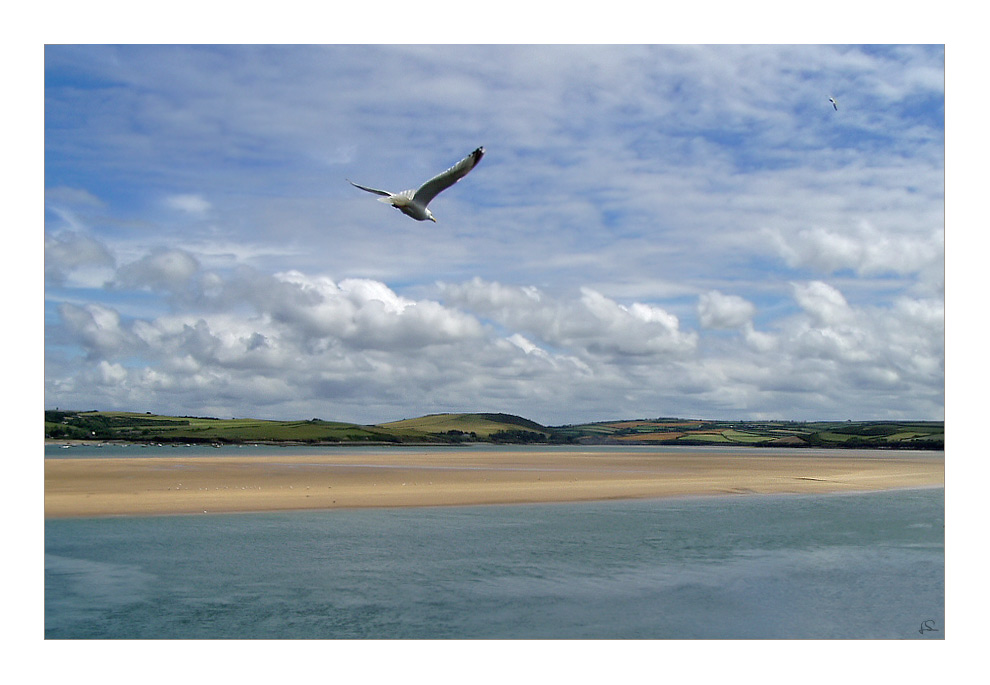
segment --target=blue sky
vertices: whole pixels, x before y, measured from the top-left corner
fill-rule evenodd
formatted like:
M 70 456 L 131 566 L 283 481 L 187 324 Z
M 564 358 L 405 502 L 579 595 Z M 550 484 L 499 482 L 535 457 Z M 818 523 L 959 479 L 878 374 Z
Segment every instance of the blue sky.
M 68 45 L 45 47 L 45 406 L 205 415 L 384 421 L 443 411 L 506 411 L 549 424 L 655 416 L 820 419 L 943 419 L 945 399 L 945 64 L 942 46 L 694 45 L 654 46 L 135 46 Z M 487 153 L 474 172 L 430 204 L 438 223 L 412 221 L 344 180 L 397 191 L 415 187 L 481 145 Z

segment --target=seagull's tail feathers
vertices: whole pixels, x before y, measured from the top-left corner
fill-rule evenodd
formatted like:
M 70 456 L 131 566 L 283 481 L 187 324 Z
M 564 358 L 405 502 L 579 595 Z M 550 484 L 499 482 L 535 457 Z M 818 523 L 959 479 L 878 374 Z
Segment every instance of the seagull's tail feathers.
M 380 198 L 380 201 L 385 202 L 397 207 L 407 205 L 411 203 L 414 197 L 415 191 L 413 190 L 405 190 L 401 192 L 388 195 L 390 197 Z

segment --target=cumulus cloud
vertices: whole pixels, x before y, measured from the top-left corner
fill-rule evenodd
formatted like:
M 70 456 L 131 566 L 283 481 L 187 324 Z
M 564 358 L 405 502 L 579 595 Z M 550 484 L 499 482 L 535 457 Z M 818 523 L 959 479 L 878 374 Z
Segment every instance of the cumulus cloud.
M 324 277 L 309 277 L 296 271 L 276 275 L 269 279 L 255 279 L 251 286 L 240 291 L 260 313 L 285 326 L 304 339 L 331 339 L 352 347 L 395 350 L 436 345 L 477 337 L 482 329 L 479 322 L 472 317 L 429 300 L 412 300 L 400 296 L 383 283 L 369 279 L 345 279 L 338 283 Z
M 941 300 L 900 298 L 890 307 L 852 307 L 836 287 L 818 281 L 805 284 L 794 284 L 794 297 L 805 313 L 788 321 L 779 341 L 792 359 L 826 364 L 837 381 L 864 388 L 874 383 L 901 390 L 925 388 L 925 394 L 938 397 L 943 391 L 940 379 L 944 373 L 944 310 Z
M 72 275 L 89 285 L 93 285 L 92 279 L 85 278 L 86 274 L 96 274 L 101 281 L 106 278 L 107 270 L 115 265 L 115 259 L 107 247 L 99 241 L 82 233 L 71 231 L 62 231 L 56 234 L 45 233 L 45 280 L 57 284 L 63 283 Z
M 507 338 L 507 340 L 528 354 L 534 354 L 545 357 L 549 357 L 545 350 L 543 350 L 520 334 L 515 333 Z
M 740 297 L 733 295 L 726 295 L 718 291 L 713 290 L 700 296 L 698 304 L 698 315 L 702 326 L 706 328 L 725 329 L 732 329 L 741 327 L 750 322 L 755 313 L 755 306 L 751 303 Z
M 747 322 L 743 328 L 744 339 L 751 348 L 759 352 L 764 353 L 769 352 L 777 346 L 777 339 L 774 335 L 764 332 L 757 331 L 752 323 Z
M 623 355 L 646 356 L 687 353 L 693 350 L 697 341 L 697 334 L 680 332 L 678 318 L 658 307 L 640 303 L 624 306 L 588 288 L 583 288 L 580 300 L 583 311 L 577 308 L 577 315 L 589 328 L 577 327 L 568 332 L 579 341 L 587 341 L 586 347 L 588 351 Z M 592 318 L 585 316 L 586 311 Z
M 581 288 L 579 299 L 554 299 L 532 286 L 509 286 L 476 278 L 466 284 L 442 284 L 441 291 L 448 302 L 466 308 L 503 326 L 523 332 L 547 346 L 572 351 L 576 356 L 595 355 L 626 357 L 657 357 L 689 353 L 697 343 L 697 334 L 681 332 L 677 317 L 658 307 L 642 303 L 622 305 L 589 288 Z
M 906 234 L 896 231 L 882 231 L 862 221 L 857 227 L 844 229 L 817 227 L 800 230 L 785 237 L 781 231 L 766 229 L 764 234 L 787 264 L 793 267 L 808 267 L 827 274 L 846 269 L 864 275 L 917 273 L 942 264 L 944 259 L 944 233 L 940 227 L 923 234 Z
M 846 323 L 851 318 L 852 312 L 843 294 L 835 288 L 821 281 L 815 281 L 808 283 L 796 283 L 792 284 L 795 300 L 812 318 L 816 325 L 827 326 Z
M 126 381 L 128 375 L 126 370 L 120 363 L 109 363 L 105 360 L 101 360 L 96 367 L 99 385 L 118 387 Z
M 276 350 L 293 351 L 340 348 L 399 352 L 477 339 L 483 330 L 476 318 L 431 300 L 415 300 L 399 296 L 383 283 L 368 279 L 345 279 L 338 283 L 324 277 L 310 277 L 296 271 L 266 276 L 245 268 L 226 278 L 210 273 L 209 289 L 197 289 L 183 305 L 184 310 L 199 306 L 202 313 L 184 316 L 174 315 L 151 319 L 136 319 L 127 325 L 114 309 L 95 305 L 81 307 L 65 303 L 59 310 L 70 333 L 93 353 L 110 353 L 139 345 L 159 352 L 163 358 L 238 366 L 272 362 Z M 174 291 L 197 281 L 198 263 L 190 254 L 174 250 L 153 253 L 120 268 L 114 285 L 119 288 L 154 287 Z M 254 312 L 242 317 L 221 312 L 230 309 Z
M 62 338 L 79 346 L 93 365 L 89 379 L 107 387 L 113 379 L 129 392 L 168 393 L 183 397 L 231 394 L 260 382 L 266 390 L 252 393 L 252 402 L 290 404 L 295 397 L 314 398 L 441 393 L 435 402 L 488 403 L 492 397 L 571 398 L 578 406 L 594 396 L 580 397 L 586 381 L 598 387 L 634 387 L 623 368 L 681 358 L 693 348 L 696 336 L 680 330 L 677 318 L 660 308 L 638 302 L 626 307 L 588 288 L 570 300 L 556 300 L 534 288 L 515 288 L 477 281 L 450 287 L 484 312 L 456 304 L 401 296 L 383 283 L 369 279 L 334 280 L 293 272 L 266 276 L 243 269 L 221 281 L 214 296 L 201 294 L 201 312 L 128 319 L 109 306 L 63 304 L 59 309 Z M 121 268 L 128 277 L 116 281 L 134 287 L 161 282 L 171 286 L 183 282 L 193 270 L 151 268 L 173 263 L 157 254 Z M 51 385 L 65 393 L 83 377 L 72 383 L 66 377 Z M 497 305 L 509 302 L 530 304 L 529 310 L 513 306 L 496 313 Z M 138 263 L 144 267 L 145 279 L 132 278 Z M 162 273 L 177 273 L 183 278 L 162 281 Z M 143 359 L 142 364 L 121 366 L 123 359 Z M 566 378 L 569 389 L 550 392 Z
M 85 351 L 88 359 L 114 359 L 134 353 L 137 340 L 128 328 L 123 324 L 121 316 L 115 309 L 97 304 L 89 304 L 82 306 L 69 303 L 63 303 L 57 308 L 69 339 L 75 340 Z
M 128 319 L 109 306 L 61 304 L 59 339 L 84 351 L 85 363 L 53 362 L 48 391 L 71 397 L 92 383 L 120 406 L 137 398 L 163 397 L 242 415 L 245 396 L 260 413 L 312 415 L 301 408 L 325 403 L 339 419 L 374 421 L 405 414 L 409 396 L 423 412 L 491 408 L 522 413 L 547 422 L 601 418 L 601 397 L 608 396 L 617 415 L 664 414 L 664 409 L 738 411 L 757 406 L 767 415 L 787 416 L 798 403 L 840 415 L 850 393 L 912 393 L 912 400 L 938 404 L 943 352 L 941 337 L 944 314 L 939 300 L 901 298 L 888 308 L 856 308 L 834 286 L 818 281 L 791 285 L 798 312 L 766 332 L 754 330 L 746 300 L 719 293 L 705 298 L 712 321 L 733 322 L 746 345 L 713 342 L 706 350 L 698 346 L 699 332 L 682 330 L 678 319 L 661 307 L 643 303 L 621 304 L 588 287 L 564 299 L 530 286 L 512 286 L 479 280 L 441 286 L 442 300 L 413 299 L 371 279 L 333 280 L 296 271 L 266 276 L 246 269 L 222 279 L 217 292 L 223 306 L 204 294 L 201 311 Z
M 181 249 L 160 249 L 143 257 L 138 260 L 124 265 L 118 270 L 113 285 L 119 288 L 145 288 L 170 292 L 180 292 L 186 289 L 200 269 L 199 261 L 191 254 Z

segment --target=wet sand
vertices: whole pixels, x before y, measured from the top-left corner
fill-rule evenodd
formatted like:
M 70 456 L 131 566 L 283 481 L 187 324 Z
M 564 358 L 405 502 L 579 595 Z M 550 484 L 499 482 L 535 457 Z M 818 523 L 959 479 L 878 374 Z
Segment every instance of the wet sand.
M 702 495 L 841 492 L 944 485 L 944 454 L 864 457 L 819 456 L 725 454 L 695 450 L 677 454 L 547 452 L 536 449 L 524 452 L 446 452 L 419 454 L 372 452 L 366 454 L 301 456 L 71 459 L 45 460 L 45 518 L 129 515 L 149 515 L 349 508 L 500 504 Z

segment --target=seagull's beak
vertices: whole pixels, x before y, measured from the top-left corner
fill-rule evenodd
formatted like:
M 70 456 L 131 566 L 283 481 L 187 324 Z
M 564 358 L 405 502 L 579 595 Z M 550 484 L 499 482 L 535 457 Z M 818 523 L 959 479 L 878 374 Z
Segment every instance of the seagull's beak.
M 435 223 L 437 223 L 437 221 L 434 216 L 430 216 L 429 219 Z

